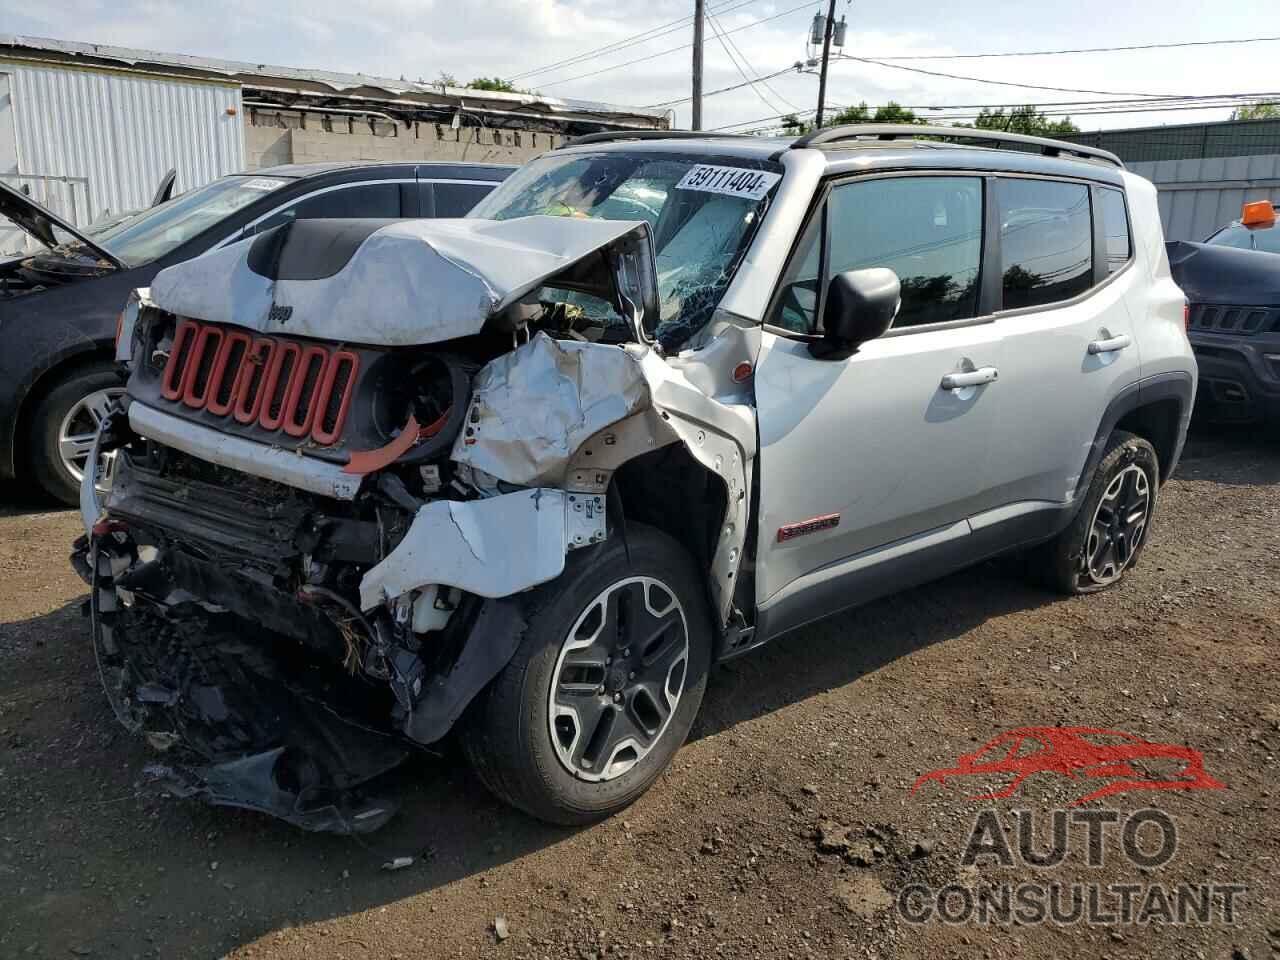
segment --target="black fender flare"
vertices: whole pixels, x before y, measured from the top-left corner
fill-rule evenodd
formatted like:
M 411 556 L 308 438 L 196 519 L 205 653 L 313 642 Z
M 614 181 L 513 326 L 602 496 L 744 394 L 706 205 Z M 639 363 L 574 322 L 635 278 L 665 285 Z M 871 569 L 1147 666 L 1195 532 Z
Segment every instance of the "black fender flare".
M 1092 481 L 1094 473 L 1104 453 L 1107 442 L 1121 420 L 1133 411 L 1160 401 L 1172 399 L 1179 403 L 1179 416 L 1173 448 L 1167 464 L 1162 464 L 1161 482 L 1171 475 L 1181 455 L 1192 410 L 1196 383 L 1190 372 L 1174 371 L 1154 375 L 1129 384 L 1112 399 L 1105 410 L 1071 500 L 1079 503 Z

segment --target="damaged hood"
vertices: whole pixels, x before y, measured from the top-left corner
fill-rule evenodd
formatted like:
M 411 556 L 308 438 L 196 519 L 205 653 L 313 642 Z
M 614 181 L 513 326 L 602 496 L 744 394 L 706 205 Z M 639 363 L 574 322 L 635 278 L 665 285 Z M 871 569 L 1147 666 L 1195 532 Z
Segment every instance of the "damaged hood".
M 22 193 L 0 181 L 0 219 L 6 219 L 52 252 L 61 244 L 72 241 L 82 244 L 90 255 L 117 269 L 124 269 L 124 264 L 108 251 L 94 243 L 70 224 Z
M 643 246 L 652 264 L 652 243 L 647 222 L 537 216 L 497 221 L 478 219 L 403 220 L 299 220 L 162 270 L 150 285 L 154 304 L 174 314 L 245 327 L 257 331 L 386 346 L 404 346 L 441 342 L 480 332 L 488 318 L 574 264 L 630 235 Z M 656 284 L 649 300 L 656 302 Z

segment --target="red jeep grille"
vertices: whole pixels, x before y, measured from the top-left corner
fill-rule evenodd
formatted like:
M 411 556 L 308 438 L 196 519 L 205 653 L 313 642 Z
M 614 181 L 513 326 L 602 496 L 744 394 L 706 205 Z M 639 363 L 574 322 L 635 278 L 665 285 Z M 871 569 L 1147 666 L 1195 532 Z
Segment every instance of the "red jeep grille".
M 162 397 L 219 416 L 231 416 L 242 425 L 256 424 L 268 431 L 282 430 L 293 438 L 309 437 L 326 446 L 339 440 L 353 394 L 360 360 L 352 351 L 268 337 L 252 337 L 249 333 L 181 319 L 178 324 L 172 348 L 161 381 Z

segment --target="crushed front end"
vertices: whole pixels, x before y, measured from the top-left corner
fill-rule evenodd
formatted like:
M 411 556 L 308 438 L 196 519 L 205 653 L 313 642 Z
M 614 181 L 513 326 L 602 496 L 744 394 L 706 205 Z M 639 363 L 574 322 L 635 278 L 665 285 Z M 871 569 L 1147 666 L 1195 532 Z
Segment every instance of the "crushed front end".
M 639 333 L 641 312 L 656 309 L 651 250 L 645 225 L 528 218 L 510 223 L 367 225 L 301 221 L 171 269 L 127 311 L 118 355 L 129 364 L 128 396 L 102 425 L 92 463 L 105 456 L 108 477 L 87 476 L 81 496 L 86 532 L 72 559 L 92 587 L 92 632 L 101 678 L 117 718 L 163 754 L 152 770 L 172 793 L 270 813 L 307 829 L 346 833 L 377 829 L 394 809 L 370 785 L 415 750 L 443 739 L 472 699 L 508 663 L 526 628 L 519 594 L 560 574 L 567 552 L 604 541 L 610 473 L 625 458 L 692 436 L 693 428 L 657 406 L 652 395 L 665 372 Z M 570 303 L 537 299 L 548 283 L 612 304 L 628 321 L 624 328 L 604 326 Z M 517 266 L 482 272 L 467 265 L 492 244 L 496 227 L 509 247 L 526 244 Z M 745 490 L 747 455 L 733 456 L 735 491 Z M 725 462 L 713 434 L 698 455 Z M 736 560 L 741 541 L 730 538 L 721 551 Z

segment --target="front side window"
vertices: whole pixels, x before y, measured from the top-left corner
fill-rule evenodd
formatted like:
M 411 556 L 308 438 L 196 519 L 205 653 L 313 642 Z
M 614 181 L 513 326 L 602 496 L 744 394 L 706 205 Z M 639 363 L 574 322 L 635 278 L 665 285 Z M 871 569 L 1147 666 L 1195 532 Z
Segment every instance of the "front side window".
M 1127 263 L 1131 255 L 1131 242 L 1124 196 L 1121 191 L 1107 188 L 1098 188 L 1105 244 L 1105 254 L 1108 274 L 1114 273 Z
M 816 314 L 825 286 L 840 272 L 876 267 L 892 268 L 900 280 L 902 303 L 892 328 L 897 329 L 973 318 L 977 312 L 983 224 L 983 183 L 976 177 L 924 176 L 851 181 L 833 186 L 825 208 L 825 230 L 821 229 L 821 213 L 809 227 L 779 295 L 771 323 L 797 333 L 815 333 L 819 326 Z M 819 238 L 825 233 L 828 250 L 825 275 L 820 281 Z
M 1092 283 L 1092 227 L 1088 187 L 1082 184 L 1032 179 L 999 179 L 996 184 L 1002 259 L 1001 271 L 1004 309 L 1038 306 L 1070 299 L 1088 290 Z
M 668 350 L 677 348 L 707 323 L 728 285 L 762 215 L 769 194 L 780 177 L 781 168 L 769 162 L 736 159 L 712 165 L 682 156 L 612 152 L 593 155 L 573 154 L 544 157 L 523 166 L 472 209 L 468 216 L 499 220 L 525 216 L 544 215 L 648 222 L 654 239 L 661 314 L 656 322 L 646 317 L 647 330 Z M 576 304 L 607 326 L 619 322 L 615 316 L 595 317 L 591 303 Z

